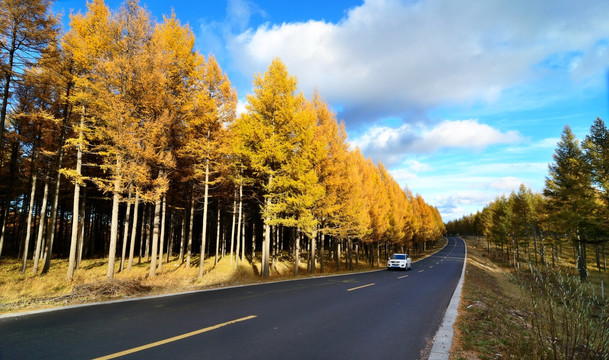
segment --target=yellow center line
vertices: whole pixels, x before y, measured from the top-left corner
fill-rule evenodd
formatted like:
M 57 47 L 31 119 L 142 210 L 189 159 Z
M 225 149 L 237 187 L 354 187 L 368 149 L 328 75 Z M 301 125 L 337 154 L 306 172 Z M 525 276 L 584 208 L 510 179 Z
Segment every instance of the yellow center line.
M 420 273 L 424 272 L 424 270 L 420 270 L 420 271 L 417 272 Z
M 112 359 L 134 353 L 169 343 L 180 340 L 200 334 L 217 329 L 222 327 L 240 322 L 252 319 L 258 317 L 255 315 L 252 315 L 245 317 L 226 322 L 201 329 L 180 335 L 155 342 L 130 349 L 108 355 L 93 359 L 96 360 L 101 360 Z
M 351 291 L 360 289 L 371 286 L 375 285 L 375 283 L 369 283 L 371 284 L 363 285 L 361 286 L 348 289 L 347 290 L 347 291 Z
M 400 279 L 408 277 L 410 275 L 405 275 L 398 277 L 398 279 Z
M 433 268 L 433 265 L 429 267 L 430 269 Z

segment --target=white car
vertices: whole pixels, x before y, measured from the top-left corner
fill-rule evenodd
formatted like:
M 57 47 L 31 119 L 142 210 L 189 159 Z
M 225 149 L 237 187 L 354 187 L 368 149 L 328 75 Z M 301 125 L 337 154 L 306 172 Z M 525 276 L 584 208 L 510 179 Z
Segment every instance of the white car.
M 411 269 L 411 264 L 412 262 L 410 257 L 406 254 L 400 253 L 396 253 L 388 260 L 387 265 L 388 270 L 397 269 Z

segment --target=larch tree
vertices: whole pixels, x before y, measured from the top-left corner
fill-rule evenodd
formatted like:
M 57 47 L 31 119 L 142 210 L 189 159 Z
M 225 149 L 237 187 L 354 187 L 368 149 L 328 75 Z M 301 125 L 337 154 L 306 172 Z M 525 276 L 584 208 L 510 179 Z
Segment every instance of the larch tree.
M 35 208 L 36 188 L 38 184 L 38 178 L 47 174 L 39 168 L 49 169 L 49 166 L 44 166 L 51 160 L 51 156 L 55 153 L 58 130 L 58 122 L 51 109 L 48 93 L 52 93 L 51 88 L 44 81 L 39 68 L 30 68 L 25 72 L 22 84 L 16 90 L 16 105 L 13 110 L 10 118 L 12 127 L 16 136 L 21 140 L 21 144 L 25 149 L 29 149 L 29 159 L 24 159 L 29 165 L 28 174 L 29 172 L 30 194 L 25 238 L 23 242 L 23 261 L 22 272 L 25 273 L 29 254 L 29 247 L 32 234 L 32 227 L 35 222 Z M 15 168 L 14 162 L 15 146 L 20 142 L 12 140 L 10 168 Z M 11 171 L 11 178 L 15 171 Z
M 52 0 L 0 0 L 0 54 L 0 75 L 2 79 L 0 114 L 0 153 L 4 139 L 5 122 L 12 93 L 12 85 L 22 77 L 22 70 L 31 66 L 50 42 L 55 41 L 57 37 L 57 27 L 59 20 L 57 16 L 51 13 Z
M 201 251 L 201 260 L 199 266 L 199 278 L 203 277 L 203 270 L 205 250 L 207 239 L 207 223 L 209 199 L 209 186 L 218 182 L 225 158 L 224 154 L 228 154 L 227 131 L 228 125 L 234 121 L 237 102 L 237 95 L 230 82 L 217 63 L 214 56 L 209 56 L 204 65 L 198 68 L 199 73 L 196 81 L 193 86 L 192 108 L 188 116 L 188 138 L 185 148 L 193 163 L 194 176 L 203 186 L 204 191 L 203 204 L 203 221 Z
M 505 196 L 501 196 L 494 202 L 492 204 L 489 215 L 487 232 L 486 235 L 490 237 L 495 244 L 503 250 L 505 246 L 509 246 L 511 215 L 511 209 L 508 204 L 508 200 Z
M 87 138 L 88 128 L 86 124 L 87 109 L 95 102 L 92 96 L 94 92 L 91 77 L 94 72 L 99 59 L 109 49 L 109 39 L 108 34 L 109 30 L 110 12 L 102 0 L 95 0 L 87 4 L 88 10 L 86 14 L 71 15 L 70 29 L 64 36 L 62 40 L 62 46 L 73 65 L 73 73 L 74 90 L 70 101 L 78 108 L 79 118 L 78 124 L 74 126 L 76 137 L 67 140 L 67 144 L 76 147 L 77 152 L 76 169 L 62 169 L 63 174 L 69 177 L 74 184 L 74 194 L 72 212 L 73 214 L 67 278 L 71 282 L 75 270 L 77 243 L 79 232 L 79 221 L 80 187 L 85 185 L 82 173 L 82 163 L 83 153 L 88 146 Z
M 182 26 L 173 13 L 171 17 L 164 17 L 164 21 L 156 26 L 151 40 L 145 52 L 150 59 L 144 62 L 150 65 L 141 78 L 146 85 L 142 88 L 152 90 L 145 94 L 142 110 L 141 142 L 144 158 L 153 172 L 151 200 L 155 204 L 152 234 L 152 250 L 149 276 L 155 276 L 157 269 L 157 262 L 162 262 L 165 223 L 160 215 L 162 209 L 161 205 L 166 202 L 166 195 L 169 188 L 169 175 L 176 167 L 177 145 L 176 134 L 183 132 L 186 115 L 185 105 L 189 100 L 189 88 L 195 81 L 195 69 L 199 59 L 198 55 L 194 50 L 194 37 L 188 26 Z
M 357 193 L 360 189 L 358 182 L 357 171 L 353 171 L 355 166 L 350 158 L 346 132 L 343 124 L 338 123 L 335 115 L 330 109 L 319 93 L 315 92 L 313 96 L 312 103 L 315 109 L 317 118 L 317 124 L 315 136 L 316 151 L 318 157 L 315 163 L 315 168 L 319 182 L 323 188 L 324 196 L 316 202 L 314 213 L 319 223 L 319 228 L 323 236 L 327 235 L 342 239 L 355 237 L 359 235 L 355 225 L 356 221 L 355 214 L 362 208 L 355 204 L 351 204 L 351 201 L 359 201 Z M 324 249 L 322 246 L 320 256 L 321 266 L 323 272 L 323 255 Z M 320 244 L 324 246 L 324 240 Z
M 247 96 L 247 112 L 238 119 L 237 124 L 240 136 L 238 154 L 246 159 L 262 189 L 263 197 L 261 208 L 264 227 L 261 276 L 269 277 L 269 259 L 271 235 L 271 226 L 279 225 L 313 227 L 315 222 L 312 218 L 312 200 L 323 191 L 317 184 L 316 175 L 308 151 L 313 137 L 316 118 L 310 107 L 305 106 L 305 100 L 302 94 L 296 94 L 297 83 L 296 78 L 288 74 L 286 66 L 278 59 L 274 59 L 265 73 L 255 75 L 254 84 L 254 94 Z M 311 189 L 305 189 L 305 183 L 313 185 Z
M 275 204 L 280 206 L 275 210 L 282 215 L 280 222 L 281 225 L 299 229 L 309 240 L 311 245 L 310 249 L 314 264 L 315 242 L 317 235 L 318 220 L 314 214 L 319 200 L 323 198 L 325 193 L 323 185 L 319 181 L 315 165 L 323 159 L 326 151 L 322 141 L 315 137 L 317 122 L 316 112 L 313 104 L 305 101 L 294 115 L 293 143 L 294 149 L 289 160 L 286 164 L 284 176 L 277 176 L 276 189 L 281 195 L 277 197 Z M 294 267 L 295 276 L 298 272 L 298 265 L 299 257 L 297 245 L 295 259 L 296 263 Z
M 518 267 L 519 265 L 520 243 L 526 243 L 526 248 L 528 251 L 532 228 L 533 196 L 531 191 L 527 189 L 525 185 L 521 184 L 517 193 L 513 192 L 509 198 L 509 204 L 511 207 L 512 218 L 511 216 L 511 225 L 513 242 L 513 246 L 516 251 L 514 266 Z
M 153 30 L 149 13 L 139 6 L 136 1 L 127 1 L 122 7 L 118 14 L 112 18 L 109 29 L 110 39 L 110 48 L 106 56 L 100 60 L 99 69 L 94 75 L 93 80 L 101 84 L 95 95 L 100 113 L 96 116 L 93 151 L 102 157 L 102 168 L 109 176 L 92 179 L 102 191 L 112 193 L 112 207 L 108 268 L 106 276 L 109 280 L 114 277 L 115 260 L 119 223 L 119 203 L 129 180 L 127 176 L 134 173 L 132 167 L 139 168 L 146 157 L 140 144 L 141 127 L 145 95 L 149 92 L 143 85 L 150 83 L 145 81 L 153 75 L 149 73 L 150 57 L 148 53 Z
M 375 261 L 379 262 L 380 242 L 386 239 L 387 232 L 389 228 L 389 215 L 390 205 L 385 185 L 381 177 L 381 173 L 378 167 L 372 161 L 368 159 L 364 168 L 365 174 L 365 182 L 367 191 L 366 195 L 369 199 L 368 210 L 370 214 L 371 226 L 371 232 L 362 239 L 368 244 L 377 251 L 370 251 L 370 264 L 374 265 Z
M 25 69 L 35 66 L 41 55 L 57 38 L 58 31 L 57 27 L 59 20 L 57 16 L 51 13 L 52 2 L 48 0 L 31 1 L 27 0 L 0 0 L 0 98 L 0 174 L 1 176 L 4 162 L 4 149 L 6 121 L 11 100 L 15 91 L 15 84 L 22 82 Z M 0 256 L 5 235 L 6 223 L 12 195 L 11 191 L 7 191 L 1 205 L 0 222 Z M 13 175 L 9 174 L 8 190 L 12 189 Z M 12 158 L 14 158 L 15 150 L 13 145 Z

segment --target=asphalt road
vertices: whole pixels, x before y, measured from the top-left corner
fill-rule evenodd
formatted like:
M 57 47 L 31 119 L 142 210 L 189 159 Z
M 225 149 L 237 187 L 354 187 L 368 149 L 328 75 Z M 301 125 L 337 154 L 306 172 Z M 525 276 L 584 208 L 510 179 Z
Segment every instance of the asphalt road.
M 411 271 L 379 271 L 349 275 L 256 285 L 133 301 L 110 303 L 0 319 L 0 359 L 89 359 L 93 358 L 152 359 L 418 359 L 430 348 L 432 339 L 440 324 L 460 276 L 464 259 L 464 243 L 461 239 L 450 238 L 447 246 L 435 255 L 414 263 Z

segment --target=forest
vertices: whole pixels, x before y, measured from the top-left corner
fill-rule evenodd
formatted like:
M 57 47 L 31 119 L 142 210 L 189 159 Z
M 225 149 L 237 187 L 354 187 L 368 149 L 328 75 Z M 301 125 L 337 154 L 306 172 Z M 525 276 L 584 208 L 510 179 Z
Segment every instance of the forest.
M 135 262 L 149 264 L 148 276 L 153 278 L 167 261 L 176 261 L 184 267 L 199 267 L 198 278 L 204 277 L 203 259 L 213 256 L 215 262 L 227 255 L 236 263 L 261 258 L 261 277 L 266 277 L 280 254 L 289 254 L 296 276 L 302 248 L 307 251 L 310 272 L 318 262 L 324 272 L 324 254 L 348 265 L 362 254 L 370 264 L 381 264 L 381 250 L 411 251 L 424 248 L 427 241 L 439 240 L 446 232 L 439 211 L 407 188 L 401 188 L 382 164 L 373 162 L 348 143 L 345 127 L 318 92 L 309 99 L 297 91 L 297 80 L 277 57 L 263 74 L 254 75 L 252 94 L 247 95 L 246 112 L 237 114 L 237 93 L 212 54 L 204 56 L 196 49 L 193 31 L 172 13 L 158 22 L 137 1 L 127 0 L 116 10 L 109 9 L 103 0 L 88 1 L 86 13 L 71 14 L 68 29 L 61 29 L 61 19 L 51 11 L 52 0 L 0 0 L 0 65 L 2 106 L 0 116 L 0 258 L 20 259 L 22 273 L 45 274 L 54 258 L 69 259 L 65 278 L 71 282 L 83 258 L 106 259 L 108 280 L 118 271 L 129 271 Z
M 508 196 L 499 196 L 481 211 L 447 223 L 446 228 L 449 233 L 476 236 L 486 236 L 488 248 L 493 244 L 504 253 L 505 257 L 516 267 L 520 267 L 521 260 L 527 264 L 556 266 L 562 246 L 566 243 L 573 246 L 574 252 L 572 256 L 576 265 L 581 282 L 585 281 L 588 275 L 588 249 L 592 247 L 593 255 L 598 271 L 606 271 L 605 245 L 609 239 L 609 149 L 609 130 L 602 119 L 597 118 L 593 123 L 588 134 L 581 143 L 575 136 L 568 124 L 563 130 L 561 138 L 556 147 L 543 191 L 539 193 L 533 192 L 524 185 Z

